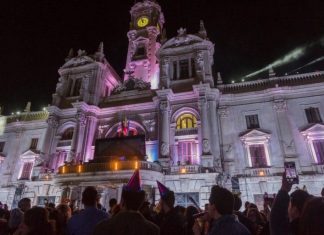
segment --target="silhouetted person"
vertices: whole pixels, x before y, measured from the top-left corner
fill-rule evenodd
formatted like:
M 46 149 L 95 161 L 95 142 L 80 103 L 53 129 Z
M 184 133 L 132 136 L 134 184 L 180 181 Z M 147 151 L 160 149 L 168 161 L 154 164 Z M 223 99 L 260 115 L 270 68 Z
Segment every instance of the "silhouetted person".
M 98 194 L 97 190 L 93 187 L 88 187 L 83 191 L 82 196 L 82 202 L 84 205 L 85 209 L 79 212 L 79 213 L 72 216 L 67 225 L 69 234 L 72 235 L 90 235 L 94 232 L 94 227 L 101 221 L 108 218 L 108 214 L 105 212 L 98 209 L 97 208 L 97 200 Z
M 246 227 L 239 222 L 234 214 L 233 215 L 234 199 L 233 194 L 228 190 L 224 188 L 217 186 L 213 186 L 211 190 L 209 201 L 208 212 L 210 217 L 214 219 L 211 230 L 208 234 L 211 235 L 250 235 L 250 233 Z M 198 223 L 195 223 L 193 229 L 195 235 L 201 235 L 201 229 Z
M 103 221 L 96 226 L 94 233 L 94 235 L 159 235 L 159 228 L 154 224 L 144 218 L 142 214 L 138 211 L 144 201 L 145 197 L 145 191 L 141 189 L 140 184 L 139 176 L 139 172 L 140 171 L 136 170 L 127 185 L 123 187 L 120 206 L 121 206 L 121 210 L 115 215 L 111 218 Z
M 23 217 L 25 212 L 31 208 L 31 200 L 28 198 L 22 198 L 18 203 L 18 208 L 13 209 L 10 213 L 9 226 L 11 233 L 12 233 L 17 230 L 18 226 L 23 222 Z

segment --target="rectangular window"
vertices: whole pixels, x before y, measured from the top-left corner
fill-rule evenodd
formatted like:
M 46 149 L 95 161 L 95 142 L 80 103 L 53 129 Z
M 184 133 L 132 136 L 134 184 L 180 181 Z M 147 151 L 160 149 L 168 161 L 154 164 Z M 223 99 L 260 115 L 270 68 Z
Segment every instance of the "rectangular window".
M 195 206 L 189 198 L 190 197 L 196 202 L 199 204 L 199 195 L 198 191 L 197 193 L 193 192 L 195 193 L 176 193 L 175 196 L 175 205 L 186 207 L 191 206 L 189 205 Z
M 191 77 L 195 77 L 196 76 L 195 61 L 192 57 L 191 59 Z
M 38 139 L 39 138 L 32 138 L 30 148 L 32 150 L 36 150 L 37 149 Z
M 319 164 L 324 164 L 324 140 L 314 140 L 313 143 L 314 148 L 316 156 L 316 162 Z
M 173 80 L 177 80 L 178 78 L 178 63 L 179 62 L 175 61 L 173 63 Z
M 256 115 L 246 115 L 245 117 L 246 119 L 247 129 L 253 129 L 260 128 L 258 117 L 258 115 L 254 114 Z
M 31 162 L 25 162 L 23 165 L 23 166 L 20 178 L 18 179 L 23 180 L 29 180 L 30 178 L 31 173 L 33 165 L 33 163 Z
M 318 108 L 311 107 L 306 109 L 305 108 L 305 112 L 307 119 L 308 123 L 321 123 L 322 121 L 319 110 Z
M 4 151 L 5 142 L 0 142 L 0 153 Z
M 133 57 L 133 60 L 138 60 L 143 59 L 147 57 L 146 54 L 146 50 L 145 45 L 139 45 L 137 48 Z
M 262 144 L 258 144 L 254 145 L 250 145 L 249 147 L 250 155 L 251 159 L 252 167 L 255 168 L 267 167 L 267 162 L 265 150 L 265 146 Z
M 180 73 L 180 79 L 188 79 L 189 77 L 189 60 L 187 59 L 183 60 L 181 60 L 179 61 Z
M 197 154 L 197 145 L 195 142 L 189 141 L 182 141 L 184 142 L 179 142 L 178 147 L 178 153 L 180 162 L 185 163 L 189 165 L 195 163 L 195 161 Z
M 78 96 L 80 95 L 80 91 L 82 83 L 82 79 L 80 77 L 79 79 L 77 79 L 74 81 L 74 85 L 73 89 L 72 96 Z

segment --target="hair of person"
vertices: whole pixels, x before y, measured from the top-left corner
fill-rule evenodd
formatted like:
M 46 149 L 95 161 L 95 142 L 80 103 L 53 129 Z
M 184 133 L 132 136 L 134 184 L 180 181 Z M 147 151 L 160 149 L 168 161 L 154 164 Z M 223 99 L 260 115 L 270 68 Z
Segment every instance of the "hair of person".
M 187 223 L 187 227 L 191 230 L 193 225 L 194 225 L 195 220 L 193 216 L 195 214 L 199 213 L 198 209 L 196 207 L 192 206 L 188 206 L 185 211 L 185 218 Z
M 22 209 L 24 207 L 28 204 L 31 204 L 31 199 L 27 198 L 22 198 L 18 203 L 18 208 Z
M 4 209 L 0 208 L 0 219 L 6 216 L 6 211 Z
M 240 197 L 236 194 L 233 194 L 234 200 L 234 211 L 239 211 L 242 206 L 242 201 Z
M 109 201 L 109 207 L 111 208 L 117 204 L 117 200 L 115 198 L 111 198 Z
M 209 200 L 210 204 L 214 204 L 219 214 L 224 215 L 232 214 L 233 213 L 234 203 L 234 198 L 232 193 L 228 190 L 217 185 L 214 185 L 211 190 L 210 198 Z
M 299 189 L 298 189 L 291 193 L 290 198 L 291 205 L 297 208 L 300 213 L 301 213 L 304 206 L 307 200 L 310 196 L 306 191 Z
M 52 235 L 55 233 L 54 232 L 53 228 L 49 222 L 49 216 L 48 212 L 45 208 L 39 207 L 33 207 L 25 212 L 24 217 L 24 223 L 28 228 L 29 232 L 28 235 L 44 234 L 48 235 Z
M 324 198 L 322 197 L 312 197 L 307 200 L 303 209 L 300 219 L 300 224 L 299 235 L 323 235 L 324 233 Z
M 86 187 L 82 194 L 82 203 L 86 206 L 95 206 L 97 202 L 98 193 L 95 187 L 91 186 L 87 186 L 89 187 Z
M 164 195 L 163 195 L 161 199 L 162 199 L 162 200 L 169 208 L 173 208 L 174 206 L 175 200 L 175 196 L 173 191 L 169 191 Z
M 137 211 L 142 205 L 145 199 L 145 191 L 134 192 L 132 191 L 123 190 L 122 193 L 122 200 L 127 210 L 133 210 Z

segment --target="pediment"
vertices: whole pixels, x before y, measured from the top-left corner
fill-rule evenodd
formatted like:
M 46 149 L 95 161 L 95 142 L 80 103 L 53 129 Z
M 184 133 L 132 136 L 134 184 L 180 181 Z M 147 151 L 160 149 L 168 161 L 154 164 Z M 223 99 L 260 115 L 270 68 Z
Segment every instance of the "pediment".
M 247 139 L 264 138 L 269 138 L 271 135 L 271 133 L 265 130 L 261 129 L 254 129 L 250 130 L 243 132 L 239 135 L 241 139 Z
M 37 156 L 40 154 L 35 151 L 29 149 L 29 150 L 26 151 L 22 154 L 19 156 L 24 157 Z
M 186 35 L 179 36 L 172 38 L 165 43 L 161 48 L 161 50 L 170 48 L 174 48 L 176 47 L 190 45 L 198 43 L 204 42 L 204 39 L 201 38 L 195 35 L 189 34 L 184 34 Z
M 94 63 L 95 61 L 95 60 L 88 56 L 84 55 L 83 56 L 79 56 L 72 58 L 65 63 L 61 68 L 61 69 L 77 67 L 82 66 L 88 64 Z
M 301 133 L 324 133 L 324 124 L 320 123 L 315 123 L 317 124 L 312 124 L 305 127 L 301 130 Z

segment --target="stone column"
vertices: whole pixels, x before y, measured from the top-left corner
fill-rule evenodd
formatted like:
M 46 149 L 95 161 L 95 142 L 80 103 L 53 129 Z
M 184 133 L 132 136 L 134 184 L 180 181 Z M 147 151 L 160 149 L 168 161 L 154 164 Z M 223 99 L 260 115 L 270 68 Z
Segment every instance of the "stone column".
M 216 100 L 212 99 L 213 100 L 208 100 L 208 107 L 209 107 L 208 111 L 210 123 L 210 129 L 209 127 L 210 133 L 210 144 L 212 153 L 215 159 L 216 167 L 219 167 L 217 168 L 221 169 L 220 149 L 219 133 L 218 126 L 219 121 L 218 118 L 216 111 L 216 107 L 217 105 Z
M 289 120 L 289 116 L 286 101 L 281 99 L 282 100 L 275 100 L 273 104 L 273 107 L 276 112 L 277 116 L 278 130 L 280 146 L 281 146 L 284 159 L 285 158 L 294 158 L 297 156 L 292 131 L 291 124 Z
M 97 118 L 94 116 L 88 116 L 87 119 L 87 124 L 85 128 L 84 137 L 84 142 L 83 140 L 84 145 L 82 146 L 83 148 L 81 154 L 82 152 L 82 161 L 87 162 L 92 156 L 91 157 L 92 151 L 92 146 L 96 130 L 97 122 Z
M 86 123 L 86 119 L 85 115 L 82 111 L 78 111 L 76 115 L 76 124 L 74 130 L 71 146 L 71 149 L 69 154 L 68 161 L 77 160 L 78 154 L 78 145 L 80 146 L 79 141 L 80 143 L 80 138 L 83 136 L 80 136 L 80 129 L 83 133 L 84 129 L 84 127 Z
M 43 144 L 41 151 L 41 153 L 43 156 L 45 162 L 47 163 L 51 160 L 50 159 L 51 154 L 55 152 L 55 147 L 57 146 L 54 146 L 55 141 L 55 137 L 57 129 L 59 125 L 59 121 L 57 116 L 53 115 L 50 115 L 47 121 L 48 125 L 47 127 L 45 136 Z
M 162 158 L 166 158 L 169 157 L 170 151 L 170 139 L 169 141 L 170 135 L 170 116 L 169 118 L 170 110 L 169 101 L 167 100 L 162 100 L 159 105 L 160 111 L 160 123 L 159 127 L 160 133 L 160 155 Z

